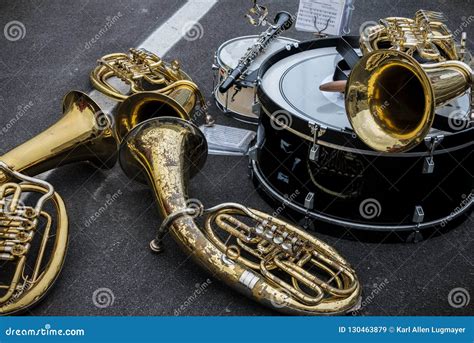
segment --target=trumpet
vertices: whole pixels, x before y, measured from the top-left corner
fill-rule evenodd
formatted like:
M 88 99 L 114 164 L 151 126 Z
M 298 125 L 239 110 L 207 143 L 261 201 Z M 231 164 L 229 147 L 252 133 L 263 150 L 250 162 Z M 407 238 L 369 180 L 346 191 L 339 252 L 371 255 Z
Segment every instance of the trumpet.
M 207 142 L 201 131 L 193 124 L 171 111 L 165 116 L 149 119 L 132 128 L 123 138 L 119 151 L 119 162 L 126 175 L 134 179 L 149 183 L 153 190 L 159 210 L 164 220 L 150 246 L 154 252 L 163 251 L 163 240 L 168 230 L 185 252 L 210 273 L 231 287 L 266 305 L 288 314 L 319 315 L 343 314 L 359 307 L 361 292 L 359 281 L 353 269 L 334 249 L 300 229 L 260 211 L 234 203 L 226 203 L 205 210 L 203 206 L 190 204 L 187 195 L 187 184 L 192 176 L 199 172 L 207 159 Z M 143 107 L 143 97 L 156 102 L 161 101 L 160 95 L 153 93 L 131 95 L 119 108 L 119 112 L 126 110 L 134 112 Z M 200 227 L 194 219 L 206 216 L 204 228 Z M 170 103 L 176 100 L 169 98 Z
M 78 161 L 89 161 L 99 168 L 110 169 L 115 165 L 117 158 L 117 141 L 112 129 L 112 122 L 87 95 L 73 90 L 64 97 L 62 118 L 46 130 L 0 157 L 0 258 L 3 262 L 0 287 L 0 314 L 5 315 L 25 310 L 39 301 L 51 287 L 61 271 L 66 253 L 68 236 L 68 218 L 63 200 L 49 183 L 26 175 L 35 175 L 56 167 Z M 33 205 L 24 204 L 22 200 L 25 194 L 37 194 L 39 197 Z M 45 208 L 48 203 L 52 203 L 56 213 L 55 219 Z M 49 245 L 52 250 L 50 254 L 45 253 Z M 45 256 L 50 256 L 50 260 L 45 262 Z M 56 222 L 56 228 L 51 227 Z
M 451 33 L 444 23 L 444 17 L 442 13 L 419 10 L 414 19 L 404 18 L 383 18 L 380 25 L 369 28 L 367 34 L 361 36 L 360 44 L 363 55 L 352 71 L 347 82 L 337 81 L 319 86 L 322 91 L 343 91 L 345 95 L 345 105 L 348 118 L 358 137 L 374 150 L 385 152 L 401 152 L 408 151 L 422 142 L 431 129 L 436 115 L 435 109 L 464 94 L 470 89 L 472 99 L 473 72 L 470 66 L 460 59 L 466 58 L 460 52 L 466 48 L 457 46 Z

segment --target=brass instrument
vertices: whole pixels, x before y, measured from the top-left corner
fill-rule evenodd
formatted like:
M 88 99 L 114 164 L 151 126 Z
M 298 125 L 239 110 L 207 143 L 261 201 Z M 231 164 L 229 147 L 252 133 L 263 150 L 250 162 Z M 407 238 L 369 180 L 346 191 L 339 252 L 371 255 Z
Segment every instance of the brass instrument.
M 65 96 L 63 103 L 63 117 L 46 130 L 0 157 L 0 259 L 2 263 L 0 306 L 0 314 L 10 314 L 24 310 L 39 301 L 52 285 L 58 276 L 66 254 L 68 231 L 68 219 L 63 201 L 50 184 L 44 181 L 27 176 L 38 174 L 58 166 L 78 161 L 89 161 L 98 167 L 107 169 L 113 167 L 117 158 L 117 141 L 111 127 L 111 121 L 87 95 L 73 90 Z M 35 192 L 40 196 L 35 205 L 29 206 L 22 203 L 22 195 Z M 56 210 L 56 218 L 52 217 L 44 208 L 50 200 Z M 46 254 L 47 247 L 51 247 L 52 251 Z M 45 256 L 50 256 L 49 261 L 45 262 Z M 56 224 L 56 229 L 52 230 L 52 224 Z
M 361 291 L 356 274 L 345 260 L 331 247 L 298 228 L 262 212 L 234 203 L 225 203 L 205 211 L 202 206 L 190 203 L 187 197 L 187 185 L 189 178 L 199 172 L 207 157 L 207 143 L 203 134 L 194 124 L 182 119 L 181 113 L 171 111 L 158 118 L 149 119 L 130 130 L 123 138 L 119 154 L 119 161 L 125 173 L 131 178 L 147 181 L 153 189 L 160 212 L 165 219 L 150 246 L 156 252 L 162 251 L 162 241 L 169 228 L 176 242 L 199 264 L 228 285 L 268 306 L 289 314 L 320 315 L 342 314 L 359 307 Z M 131 96 L 119 107 L 119 112 L 136 111 L 145 107 L 143 103 L 144 97 L 151 101 L 161 101 L 160 94 L 144 93 Z M 199 227 L 194 218 L 207 215 L 204 228 Z
M 151 91 L 172 98 L 179 99 L 179 103 L 187 105 L 184 109 L 188 112 L 199 103 L 201 111 L 204 113 L 205 119 L 207 125 L 212 125 L 213 121 L 212 117 L 207 113 L 207 106 L 204 98 L 199 88 L 181 68 L 180 63 L 176 60 L 167 63 L 158 56 L 144 49 L 132 49 L 129 50 L 129 54 L 121 53 L 115 53 L 104 56 L 99 60 L 99 65 L 90 73 L 90 79 L 94 87 L 104 94 L 120 102 L 128 98 L 130 94 L 134 94 Z M 128 91 L 122 91 L 112 84 L 111 79 L 116 77 L 128 86 Z M 128 120 L 128 129 L 130 129 L 139 122 L 132 114 Z
M 346 84 L 341 82 L 320 86 L 321 90 L 331 91 L 337 88 L 345 88 L 345 106 L 350 123 L 360 139 L 373 149 L 385 152 L 405 152 L 422 142 L 430 130 L 434 121 L 436 108 L 462 95 L 472 87 L 474 80 L 472 70 L 468 64 L 462 61 L 467 57 L 459 52 L 465 48 L 456 45 L 452 34 L 444 23 L 444 17 L 441 13 L 419 10 L 414 19 L 402 18 L 383 18 L 380 25 L 369 28 L 367 33 L 361 36 L 360 45 L 364 56 L 353 69 Z

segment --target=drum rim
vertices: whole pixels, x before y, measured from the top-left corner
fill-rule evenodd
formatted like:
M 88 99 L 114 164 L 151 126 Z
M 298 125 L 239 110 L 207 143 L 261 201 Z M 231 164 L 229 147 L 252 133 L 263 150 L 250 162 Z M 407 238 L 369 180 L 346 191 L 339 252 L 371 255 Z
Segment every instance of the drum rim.
M 266 178 L 260 169 L 257 161 L 251 159 L 252 173 L 252 178 L 259 183 L 264 192 L 274 200 L 283 204 L 289 208 L 314 219 L 331 224 L 364 231 L 384 231 L 388 232 L 393 231 L 409 231 L 427 229 L 453 220 L 457 218 L 462 214 L 470 210 L 474 203 L 474 197 L 471 196 L 470 202 L 466 204 L 458 211 L 453 211 L 450 215 L 437 219 L 426 222 L 409 224 L 397 225 L 371 224 L 351 221 L 334 216 L 327 215 L 321 212 L 311 210 L 311 211 L 301 206 L 290 201 L 279 193 Z
M 225 46 L 235 41 L 240 40 L 253 38 L 257 38 L 260 36 L 258 35 L 247 35 L 245 36 L 241 36 L 235 37 L 224 42 L 219 46 L 215 54 L 216 56 L 216 61 L 219 67 L 220 67 L 227 70 L 233 69 L 232 68 L 223 62 L 221 58 L 221 52 L 224 47 Z M 291 43 L 299 43 L 300 41 L 295 39 L 283 36 L 280 36 L 276 38 L 279 39 L 285 40 Z
M 341 128 L 335 129 L 317 121 L 309 121 L 291 112 L 284 109 L 271 98 L 262 87 L 262 80 L 264 75 L 273 64 L 295 54 L 314 49 L 330 47 L 336 47 L 339 37 L 329 37 L 315 40 L 309 40 L 299 43 L 298 50 L 293 52 L 283 49 L 281 49 L 268 56 L 261 64 L 258 74 L 257 97 L 264 115 L 271 118 L 272 114 L 280 110 L 289 113 L 292 119 L 290 126 L 285 126 L 283 129 L 304 139 L 311 142 L 313 141 L 313 135 L 310 134 L 309 123 L 321 124 L 325 132 L 318 140 L 318 144 L 324 145 L 336 149 L 367 155 L 388 156 L 396 157 L 417 156 L 428 156 L 432 155 L 429 148 L 425 144 L 420 144 L 407 152 L 400 153 L 380 152 L 372 149 L 366 145 L 357 137 L 352 129 Z M 428 142 L 432 137 L 443 136 L 442 144 L 447 139 L 453 141 L 464 135 L 468 137 L 474 133 L 474 127 L 469 127 L 459 131 L 445 134 L 444 132 L 427 136 Z M 446 152 L 455 151 L 474 144 L 474 140 L 466 138 L 466 142 L 463 144 L 435 150 L 434 155 Z M 341 136 L 339 142 L 334 142 L 326 141 L 328 131 Z M 359 41 L 358 36 L 349 36 L 344 38 L 353 44 Z M 339 143 L 345 140 L 350 142 L 351 148 Z M 298 129 L 302 127 L 306 129 L 306 133 Z M 270 107 L 277 108 L 273 112 Z M 311 48 L 315 44 L 319 46 Z M 306 49 L 307 45 L 310 49 Z
M 232 111 L 228 109 L 225 109 L 224 105 L 220 102 L 216 94 L 219 93 L 221 94 L 218 89 L 216 88 L 213 93 L 214 97 L 215 103 L 219 110 L 226 115 L 236 120 L 249 124 L 257 125 L 259 121 L 259 116 L 255 115 L 252 117 L 238 112 Z

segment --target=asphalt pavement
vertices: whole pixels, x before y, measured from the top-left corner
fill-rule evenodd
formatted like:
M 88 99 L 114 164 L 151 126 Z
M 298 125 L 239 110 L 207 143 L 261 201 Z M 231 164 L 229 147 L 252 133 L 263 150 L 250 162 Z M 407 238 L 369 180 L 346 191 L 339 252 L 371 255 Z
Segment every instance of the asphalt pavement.
M 152 254 L 147 247 L 160 221 L 151 192 L 147 187 L 127 179 L 118 165 L 110 171 L 98 171 L 85 162 L 57 168 L 46 176 L 66 202 L 70 220 L 70 241 L 67 259 L 58 281 L 44 300 L 25 314 L 35 315 L 275 315 L 279 313 L 263 307 L 239 294 L 209 276 L 189 259 L 169 237 L 166 241 L 166 253 L 159 255 Z M 18 39 L 7 39 L 6 34 L 0 34 L 0 113 L 1 153 L 5 152 L 45 129 L 60 117 L 62 96 L 72 89 L 88 92 L 92 90 L 88 75 L 99 57 L 112 52 L 123 52 L 139 44 L 183 5 L 186 1 L 142 0 L 127 1 L 45 0 L 41 1 L 5 0 L 0 3 L 0 28 L 13 21 L 19 21 L 25 28 Z M 388 240 L 362 241 L 316 231 L 315 235 L 331 244 L 349 260 L 358 273 L 363 286 L 364 304 L 358 315 L 474 315 L 474 303 L 458 308 L 448 302 L 448 295 L 454 288 L 463 288 L 474 297 L 474 250 L 473 217 L 472 213 L 449 231 L 434 235 L 416 244 L 393 242 Z M 203 29 L 201 37 L 195 40 L 182 39 L 167 52 L 165 59 L 180 59 L 183 70 L 190 74 L 210 100 L 213 75 L 211 69 L 214 53 L 223 42 L 234 37 L 259 33 L 263 29 L 250 26 L 243 17 L 252 2 L 245 0 L 224 0 L 218 2 L 199 22 Z M 204 169 L 190 184 L 190 197 L 199 198 L 207 207 L 230 200 L 271 212 L 272 208 L 256 193 L 253 183 L 248 177 L 248 159 L 243 157 L 209 156 Z M 360 26 L 365 22 L 388 16 L 411 16 L 419 8 L 443 11 L 448 18 L 448 25 L 455 30 L 474 15 L 474 0 L 370 0 L 357 0 L 352 23 L 352 33 L 358 34 Z M 297 0 L 273 1 L 262 1 L 274 13 L 280 9 L 296 13 L 298 5 Z M 213 104 L 210 109 L 220 124 L 252 128 L 223 116 Z M 474 19 L 465 28 L 470 48 L 474 50 Z M 301 40 L 313 39 L 311 35 L 291 29 L 285 36 Z M 105 292 L 107 306 L 96 303 L 99 292 Z M 93 215 L 108 202 L 112 202 L 98 217 Z M 208 285 L 197 298 L 192 295 L 204 284 Z M 100 30 L 113 19 L 107 30 Z

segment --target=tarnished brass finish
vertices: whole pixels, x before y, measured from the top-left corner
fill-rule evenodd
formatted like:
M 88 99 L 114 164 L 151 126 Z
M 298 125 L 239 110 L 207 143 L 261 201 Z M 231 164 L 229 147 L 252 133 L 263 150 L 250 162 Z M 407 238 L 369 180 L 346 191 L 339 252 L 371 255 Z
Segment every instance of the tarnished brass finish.
M 435 108 L 463 94 L 473 86 L 473 73 L 469 65 L 460 60 L 466 54 L 458 53 L 459 47 L 455 42 L 452 34 L 444 23 L 444 17 L 442 13 L 419 10 L 414 19 L 402 18 L 387 18 L 380 21 L 380 25 L 369 28 L 361 36 L 360 45 L 364 55 L 351 72 L 345 88 L 345 98 L 346 110 L 350 123 L 360 139 L 373 149 L 384 152 L 404 152 L 419 144 L 431 129 L 435 116 Z M 342 83 L 332 83 L 319 87 L 323 90 L 341 89 Z
M 360 286 L 355 273 L 344 259 L 332 248 L 300 229 L 262 212 L 235 203 L 225 203 L 207 210 L 189 201 L 187 195 L 187 181 L 202 168 L 207 158 L 207 143 L 201 131 L 189 122 L 175 116 L 149 119 L 132 129 L 124 138 L 120 146 L 119 161 L 124 171 L 131 178 L 149 182 L 154 192 L 157 205 L 164 219 L 156 238 L 150 245 L 154 251 L 161 251 L 163 238 L 169 228 L 172 236 L 193 259 L 213 275 L 235 289 L 270 307 L 289 314 L 320 315 L 343 314 L 358 307 L 361 294 Z M 195 218 L 204 214 L 208 214 L 204 229 L 197 225 Z
M 198 102 L 205 117 L 206 123 L 211 125 L 213 121 L 211 116 L 207 112 L 207 108 L 204 97 L 198 87 L 185 72 L 181 70 L 180 63 L 176 60 L 167 63 L 158 56 L 146 50 L 131 48 L 129 54 L 121 53 L 115 53 L 104 56 L 98 61 L 99 65 L 90 73 L 90 79 L 94 87 L 104 94 L 118 101 L 124 101 L 132 94 L 147 92 L 152 92 L 163 95 L 162 100 L 165 96 L 174 99 L 181 106 L 180 110 L 184 110 L 189 114 Z M 133 127 L 139 122 L 148 118 L 138 118 L 135 113 L 130 113 L 126 116 L 117 117 L 118 127 L 126 128 L 126 131 L 118 132 L 119 136 Z M 113 77 L 122 81 L 129 88 L 128 92 L 119 91 L 110 81 Z M 153 110 L 148 109 L 146 112 L 152 117 Z
M 2 263 L 0 290 L 0 315 L 10 314 L 27 309 L 41 299 L 55 281 L 62 267 L 66 252 L 68 233 L 68 220 L 64 202 L 49 183 L 26 175 L 34 175 L 65 164 L 78 161 L 89 161 L 101 168 L 111 168 L 117 160 L 117 141 L 111 127 L 111 121 L 87 95 L 73 90 L 65 96 L 63 103 L 63 117 L 46 130 L 0 157 L 0 259 Z M 22 196 L 29 193 L 36 193 L 40 195 L 35 206 L 29 206 L 21 204 Z M 43 209 L 46 201 L 51 201 L 56 211 L 55 218 Z M 50 260 L 45 261 L 48 255 Z

